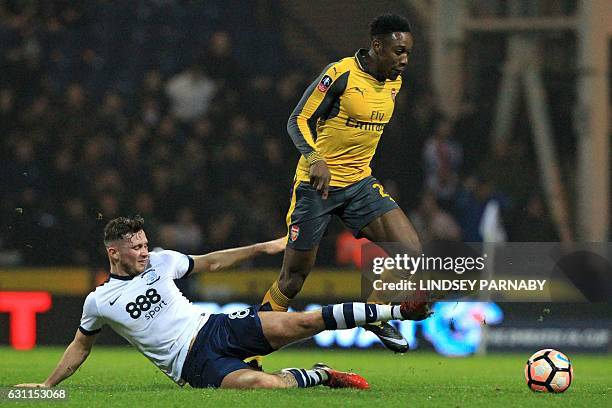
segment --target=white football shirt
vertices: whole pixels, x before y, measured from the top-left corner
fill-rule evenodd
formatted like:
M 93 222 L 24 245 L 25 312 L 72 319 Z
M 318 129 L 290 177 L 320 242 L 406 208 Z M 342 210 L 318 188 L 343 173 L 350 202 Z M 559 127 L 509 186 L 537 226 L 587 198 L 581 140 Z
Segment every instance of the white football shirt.
M 179 385 L 185 385 L 180 376 L 182 368 L 189 349 L 190 342 L 209 317 L 190 302 L 180 291 L 173 281 L 187 276 L 193 268 L 193 260 L 189 256 L 173 251 L 149 252 L 149 264 L 143 273 L 132 277 L 111 274 L 108 281 L 98 287 L 88 295 L 85 301 L 79 329 L 83 334 L 90 335 L 96 333 L 106 324 L 136 348 Z

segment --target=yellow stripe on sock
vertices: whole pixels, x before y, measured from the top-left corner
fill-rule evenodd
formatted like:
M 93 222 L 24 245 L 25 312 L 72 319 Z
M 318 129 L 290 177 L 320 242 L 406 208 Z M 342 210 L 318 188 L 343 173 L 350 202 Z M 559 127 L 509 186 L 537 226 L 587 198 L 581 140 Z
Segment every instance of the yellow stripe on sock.
M 266 293 L 261 304 L 270 303 L 271 307 L 273 311 L 287 311 L 290 301 L 290 299 L 283 294 L 280 290 L 278 286 L 278 281 L 275 281 L 270 288 Z

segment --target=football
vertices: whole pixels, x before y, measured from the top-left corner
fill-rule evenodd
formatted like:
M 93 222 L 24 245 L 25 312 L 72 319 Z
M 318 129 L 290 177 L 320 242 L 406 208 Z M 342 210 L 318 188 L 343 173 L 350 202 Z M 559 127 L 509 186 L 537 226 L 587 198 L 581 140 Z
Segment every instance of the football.
M 525 367 L 525 376 L 528 386 L 532 391 L 560 393 L 568 389 L 573 379 L 573 367 L 568 357 L 559 351 L 552 349 L 543 349 L 533 354 L 528 360 Z

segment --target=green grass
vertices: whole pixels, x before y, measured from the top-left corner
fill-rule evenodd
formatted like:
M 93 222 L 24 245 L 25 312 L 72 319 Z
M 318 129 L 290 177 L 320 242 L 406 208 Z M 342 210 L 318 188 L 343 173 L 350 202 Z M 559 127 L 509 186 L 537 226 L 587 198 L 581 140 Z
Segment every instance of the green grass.
M 247 391 L 179 388 L 136 351 L 128 347 L 95 347 L 89 359 L 77 373 L 61 385 L 69 391 L 69 406 L 118 406 L 139 407 L 143 406 L 184 407 L 259 406 L 269 408 L 280 407 L 333 407 L 360 406 L 372 408 L 395 406 L 402 407 L 428 407 L 559 406 L 608 406 L 612 392 L 612 356 L 571 355 L 576 377 L 569 390 L 563 394 L 535 394 L 528 389 L 523 378 L 523 365 L 529 354 L 498 354 L 481 357 L 448 359 L 435 354 L 418 351 L 404 355 L 396 355 L 383 351 L 306 351 L 287 349 L 266 358 L 264 363 L 267 370 L 275 370 L 285 367 L 309 367 L 315 362 L 321 361 L 343 370 L 353 370 L 367 378 L 371 386 L 370 391 L 334 390 L 323 387 L 304 389 Z M 7 348 L 0 348 L 0 387 L 22 382 L 38 382 L 44 380 L 64 351 L 60 348 L 39 348 L 33 351 L 17 352 Z M 20 402 L 13 406 L 26 406 Z M 39 403 L 30 405 L 41 407 Z

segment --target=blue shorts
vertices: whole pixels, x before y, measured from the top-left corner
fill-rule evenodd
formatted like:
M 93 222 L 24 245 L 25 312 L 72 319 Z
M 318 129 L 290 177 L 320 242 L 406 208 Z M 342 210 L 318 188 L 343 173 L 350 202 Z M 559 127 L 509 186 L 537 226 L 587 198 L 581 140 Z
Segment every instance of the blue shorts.
M 266 355 L 275 351 L 264 336 L 260 319 L 258 315 L 259 305 L 229 314 L 213 314 L 199 331 L 183 366 L 181 377 L 194 388 L 215 387 L 220 387 L 223 378 L 230 373 L 240 369 L 251 369 L 242 359 L 256 355 Z

